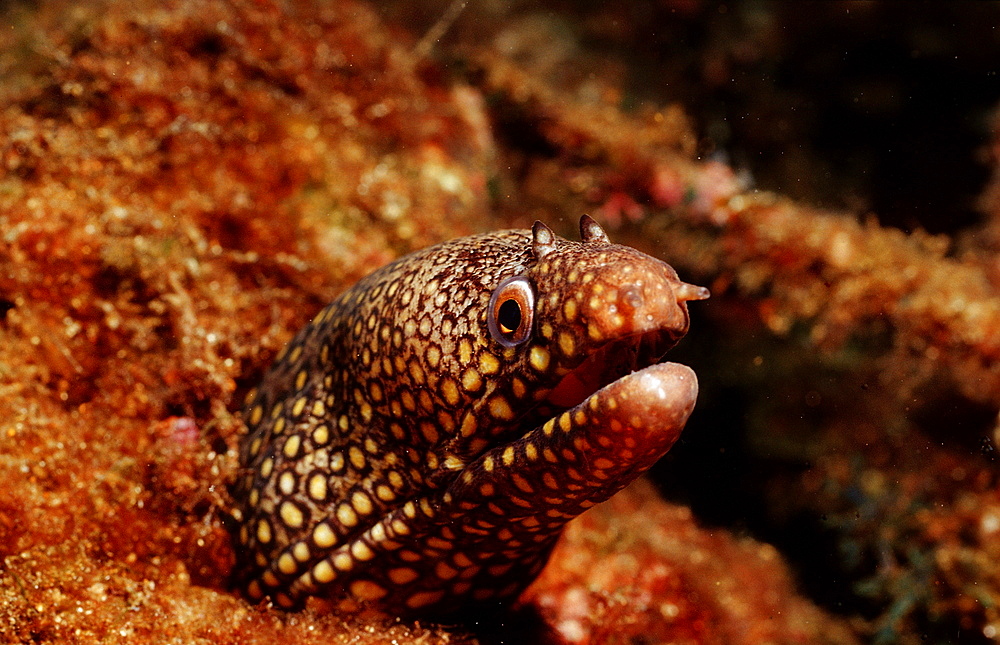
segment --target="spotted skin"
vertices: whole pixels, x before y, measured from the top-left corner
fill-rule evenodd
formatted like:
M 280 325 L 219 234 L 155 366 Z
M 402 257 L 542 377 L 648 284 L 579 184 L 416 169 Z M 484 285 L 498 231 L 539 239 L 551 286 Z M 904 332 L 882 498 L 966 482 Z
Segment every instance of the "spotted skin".
M 470 605 L 492 604 L 512 599 L 539 573 L 566 522 L 621 489 L 654 463 L 673 445 L 694 405 L 697 393 L 696 375 L 687 367 L 657 361 L 688 331 L 687 301 L 706 298 L 707 290 L 680 282 L 671 266 L 628 247 L 612 244 L 593 219 L 582 217 L 580 242 L 560 238 L 538 221 L 531 231 L 510 230 L 458 239 L 410 254 L 366 277 L 329 305 L 287 346 L 248 401 L 245 414 L 249 430 L 241 445 L 241 462 L 247 473 L 237 487 L 241 586 L 252 601 L 268 597 L 286 609 L 302 606 L 307 598 L 337 611 L 377 610 L 397 614 L 441 614 Z

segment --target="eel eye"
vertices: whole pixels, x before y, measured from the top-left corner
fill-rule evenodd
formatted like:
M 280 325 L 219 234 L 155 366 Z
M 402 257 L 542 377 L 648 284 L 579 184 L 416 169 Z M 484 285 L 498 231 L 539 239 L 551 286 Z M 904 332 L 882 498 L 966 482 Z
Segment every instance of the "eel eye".
M 515 276 L 506 279 L 496 288 L 491 297 L 489 305 L 488 326 L 490 333 L 495 340 L 505 347 L 513 347 L 526 341 L 531 335 L 534 310 L 534 294 L 531 284 L 525 276 Z

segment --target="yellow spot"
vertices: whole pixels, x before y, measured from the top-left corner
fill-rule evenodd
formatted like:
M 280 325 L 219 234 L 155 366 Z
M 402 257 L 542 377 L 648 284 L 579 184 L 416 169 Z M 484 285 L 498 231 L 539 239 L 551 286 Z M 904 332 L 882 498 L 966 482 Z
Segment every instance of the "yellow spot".
M 377 403 L 381 401 L 383 396 L 383 393 L 381 388 L 378 384 L 373 382 L 369 386 L 369 393 L 372 400 Z
M 574 413 L 573 418 L 574 422 L 579 426 L 581 426 L 585 424 L 587 420 L 587 416 L 585 410 L 578 410 Z
M 261 577 L 261 579 L 267 586 L 274 587 L 278 586 L 280 582 L 273 572 L 269 570 L 264 572 Z
M 322 501 L 327 497 L 327 487 L 326 476 L 319 473 L 315 473 L 310 478 L 308 482 L 308 494 L 313 500 Z
M 528 442 L 524 447 L 525 455 L 529 460 L 533 461 L 537 459 L 538 455 L 536 446 L 532 443 Z
M 258 393 L 258 389 L 253 387 L 246 395 L 243 403 L 245 407 L 249 406 L 255 399 Z
M 575 351 L 575 339 L 570 333 L 562 332 L 559 336 L 559 345 L 563 355 L 568 357 L 573 355 Z
M 471 342 L 466 338 L 462 338 L 459 343 L 458 353 L 460 364 L 465 365 L 470 363 L 473 355 L 473 350 Z
M 325 416 L 326 412 L 325 404 L 322 400 L 318 400 L 313 403 L 312 412 L 313 416 L 321 418 Z
M 295 489 L 296 479 L 294 474 L 290 471 L 285 471 L 280 475 L 278 483 L 279 490 L 285 495 L 291 495 Z
M 272 420 L 277 418 L 282 415 L 284 406 L 283 402 L 278 402 L 271 410 L 270 417 L 271 415 Z
M 331 472 L 336 473 L 343 471 L 345 464 L 343 453 L 339 452 L 335 452 L 330 456 L 329 468 Z
M 437 591 L 424 591 L 415 593 L 408 598 L 405 603 L 409 608 L 414 609 L 421 608 L 436 603 L 442 599 L 444 595 L 444 591 L 439 590 Z
M 404 485 L 404 481 L 401 475 L 397 471 L 393 470 L 388 473 L 387 477 L 391 485 L 397 490 L 401 489 Z
M 315 565 L 312 570 L 312 575 L 315 581 L 322 584 L 331 583 L 336 577 L 336 573 L 330 564 L 327 560 L 323 560 Z
M 502 460 L 505 466 L 510 466 L 514 462 L 515 452 L 513 446 L 507 446 L 502 454 Z
M 435 536 L 430 536 L 426 541 L 426 543 L 429 547 L 442 550 L 451 550 L 453 547 L 453 543 L 449 541 L 439 538 Z
M 301 439 L 299 435 L 290 435 L 286 441 L 283 448 L 283 454 L 289 459 L 296 457 L 301 444 Z
M 544 372 L 548 370 L 550 362 L 550 355 L 548 351 L 538 346 L 533 346 L 529 353 L 529 363 L 534 369 L 540 372 Z
M 601 457 L 596 459 L 592 462 L 594 467 L 605 470 L 609 469 L 614 466 L 614 462 L 604 457 Z
M 366 459 L 362 451 L 356 446 L 351 446 L 348 451 L 350 463 L 357 469 L 361 469 L 365 467 L 366 463 Z
M 495 494 L 495 487 L 490 483 L 484 483 L 480 485 L 479 491 L 482 496 L 487 497 L 491 496 Z
M 358 521 L 357 514 L 351 505 L 345 503 L 337 507 L 336 516 L 341 525 L 347 527 L 353 527 L 357 525 Z
M 261 519 L 258 523 L 256 535 L 258 542 L 265 544 L 270 543 L 272 536 L 271 526 L 265 519 Z
M 289 576 L 297 572 L 298 565 L 294 558 L 288 553 L 283 553 L 278 560 L 278 570 Z
M 396 497 L 395 493 L 387 486 L 385 484 L 381 484 L 376 487 L 375 492 L 376 495 L 381 501 L 388 502 L 394 501 Z
M 288 358 L 288 362 L 293 363 L 298 361 L 301 356 L 303 349 L 301 345 L 296 345 L 289 354 Z
M 410 363 L 409 367 L 409 371 L 412 378 L 415 384 L 420 385 L 424 384 L 425 374 L 420 364 L 415 361 Z
M 404 390 L 401 394 L 400 397 L 404 408 L 412 413 L 416 408 L 416 403 L 414 398 L 412 394 L 408 391 Z
M 247 588 L 247 593 L 251 599 L 255 600 L 259 600 L 263 598 L 264 594 L 260 586 L 259 582 L 255 580 L 250 583 Z
M 303 396 L 297 399 L 293 405 L 292 410 L 292 415 L 295 417 L 299 417 L 304 410 L 308 402 L 307 398 Z
M 442 410 L 438 412 L 438 423 L 444 431 L 450 435 L 453 434 L 455 427 L 455 419 L 446 411 Z
M 567 322 L 571 322 L 575 319 L 577 312 L 577 303 L 575 299 L 571 298 L 564 303 L 563 310 L 564 316 Z
M 350 571 L 354 565 L 354 559 L 349 553 L 338 553 L 333 559 L 333 564 L 339 571 Z
M 442 580 L 449 580 L 455 577 L 458 573 L 458 571 L 444 562 L 439 562 L 435 568 L 435 575 Z
M 388 573 L 389 578 L 395 585 L 404 585 L 409 583 L 418 578 L 419 574 L 414 569 L 407 567 L 391 568 Z
M 516 398 L 523 398 L 527 392 L 526 386 L 522 379 L 518 377 L 513 377 L 511 383 L 512 388 L 512 392 Z
M 550 419 L 542 426 L 543 433 L 547 436 L 551 436 L 554 430 L 555 426 L 555 419 Z
M 297 374 L 295 384 L 295 389 L 300 390 L 304 387 L 308 378 L 308 371 L 302 370 Z
M 285 525 L 291 528 L 300 528 L 304 522 L 304 517 L 302 511 L 294 503 L 286 501 L 281 504 L 279 513 L 281 518 Z
M 260 471 L 262 478 L 268 478 L 272 472 L 274 466 L 274 462 L 273 458 L 268 458 L 261 464 Z
M 285 417 L 281 417 L 276 420 L 274 424 L 273 429 L 274 434 L 279 435 L 277 434 L 282 434 L 284 430 L 286 425 L 286 421 Z
M 249 417 L 249 421 L 250 425 L 255 425 L 259 423 L 263 415 L 263 408 L 259 405 L 255 405 L 252 409 Z
M 309 561 L 310 557 L 310 553 L 308 545 L 303 541 L 296 543 L 292 550 L 292 554 L 295 559 L 301 562 Z
M 499 420 L 510 420 L 514 418 L 514 413 L 506 399 L 501 396 L 495 396 L 489 400 L 489 409 L 492 416 Z
M 495 464 L 492 456 L 487 456 L 483 462 L 483 467 L 486 472 L 493 472 Z
M 548 323 L 544 323 L 541 327 L 541 333 L 543 337 L 547 339 L 551 339 L 553 335 L 553 330 L 552 325 Z
M 338 420 L 338 426 L 342 431 L 346 431 L 349 427 L 349 418 L 345 415 L 341 415 Z
M 599 340 L 602 338 L 602 334 L 598 326 L 593 323 L 588 323 L 588 335 L 591 340 Z
M 367 561 L 372 559 L 376 556 L 374 552 L 365 542 L 358 540 L 351 544 L 351 553 L 357 561 Z
M 441 350 L 435 345 L 430 345 L 427 349 L 425 355 L 428 365 L 433 368 L 437 368 L 440 362 L 441 356 Z
M 327 425 L 323 424 L 314 429 L 312 436 L 312 439 L 314 443 L 321 446 L 326 444 L 329 440 L 330 436 L 329 428 Z
M 447 403 L 452 406 L 456 405 L 459 400 L 459 390 L 454 380 L 450 378 L 446 378 L 442 380 L 440 387 L 442 395 Z
M 250 455 L 256 456 L 259 454 L 262 443 L 262 437 L 258 437 L 254 438 L 250 446 Z
M 387 592 L 383 587 L 372 581 L 366 580 L 356 580 L 350 584 L 350 591 L 352 595 L 361 600 L 370 601 L 377 600 L 385 596 Z
M 548 487 L 554 489 L 554 490 L 559 488 L 559 483 L 555 477 L 549 472 L 545 472 L 542 479 L 544 484 Z
M 477 425 L 477 421 L 473 413 L 470 410 L 464 417 L 459 432 L 464 437 L 469 437 L 476 431 Z
M 493 354 L 484 351 L 479 356 L 479 371 L 486 375 L 492 375 L 499 371 L 500 365 L 499 360 Z
M 517 488 L 526 493 L 530 494 L 534 492 L 534 490 L 525 478 L 515 473 L 512 477 L 514 483 Z
M 421 499 L 420 504 L 421 511 L 423 512 L 426 517 L 431 518 L 434 516 L 434 511 L 425 497 L 424 499 Z
M 561 429 L 565 432 L 569 432 L 572 428 L 572 420 L 568 412 L 562 414 L 558 419 L 558 423 Z
M 422 422 L 420 425 L 420 430 L 422 435 L 427 442 L 433 444 L 437 442 L 439 438 L 438 432 L 434 424 L 429 422 Z
M 411 501 L 410 501 L 403 505 L 403 512 L 406 517 L 410 519 L 415 518 L 417 513 L 415 504 Z
M 391 524 L 393 531 L 395 535 L 402 536 L 409 535 L 411 531 L 409 526 L 403 520 L 399 519 L 394 519 Z
M 355 511 L 362 515 L 370 514 L 373 510 L 373 505 L 371 500 L 366 493 L 360 491 L 353 493 L 351 503 Z
M 363 402 L 360 407 L 360 413 L 362 417 L 363 421 L 367 423 L 371 421 L 373 414 L 372 406 L 367 402 Z
M 465 554 L 461 552 L 457 552 L 453 554 L 452 558 L 456 565 L 464 569 L 473 566 L 474 562 Z

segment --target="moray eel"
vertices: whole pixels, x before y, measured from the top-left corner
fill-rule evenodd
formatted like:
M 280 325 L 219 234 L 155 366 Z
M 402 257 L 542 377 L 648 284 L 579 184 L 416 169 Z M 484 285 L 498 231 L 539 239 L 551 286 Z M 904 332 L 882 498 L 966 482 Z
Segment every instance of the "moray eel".
M 371 610 L 401 615 L 438 614 L 511 600 L 538 575 L 564 525 L 584 510 L 610 497 L 650 467 L 675 442 L 696 402 L 697 384 L 693 370 L 678 364 L 657 362 L 689 329 L 687 301 L 709 297 L 706 289 L 681 282 L 670 265 L 629 247 L 613 244 L 593 218 L 582 216 L 580 242 L 564 240 L 539 221 L 529 230 L 510 230 L 456 239 L 408 255 L 364 278 L 319 313 L 281 353 L 259 387 L 248 398 L 245 415 L 249 430 L 240 447 L 244 474 L 236 489 L 240 585 L 250 599 L 296 609 L 313 597 L 320 608 L 348 612 Z

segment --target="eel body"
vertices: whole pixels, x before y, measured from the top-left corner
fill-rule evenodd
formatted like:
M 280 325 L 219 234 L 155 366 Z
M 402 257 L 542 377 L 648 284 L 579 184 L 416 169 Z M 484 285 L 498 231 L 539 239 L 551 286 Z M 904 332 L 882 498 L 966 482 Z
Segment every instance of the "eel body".
M 246 404 L 248 432 L 241 445 L 242 477 L 236 488 L 240 585 L 251 600 L 269 599 L 284 608 L 302 607 L 309 598 L 336 611 L 376 610 L 401 615 L 438 614 L 511 600 L 539 573 L 566 522 L 626 486 L 672 446 L 695 404 L 698 382 L 689 367 L 658 361 L 688 331 L 687 301 L 707 298 L 708 290 L 681 282 L 670 265 L 626 246 L 612 244 L 594 219 L 581 218 L 581 241 L 564 240 L 539 221 L 531 230 L 510 230 L 457 239 L 410 254 L 366 277 L 325 308 L 287 345 Z

